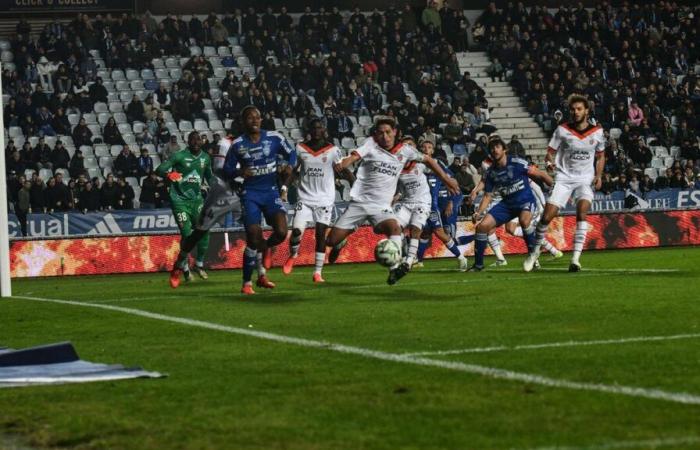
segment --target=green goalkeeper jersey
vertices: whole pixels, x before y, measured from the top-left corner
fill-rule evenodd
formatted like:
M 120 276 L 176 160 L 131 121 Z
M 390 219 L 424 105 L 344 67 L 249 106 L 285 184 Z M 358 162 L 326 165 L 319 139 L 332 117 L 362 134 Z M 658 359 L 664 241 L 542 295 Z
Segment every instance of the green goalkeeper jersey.
M 171 200 L 175 202 L 180 201 L 202 200 L 201 190 L 203 178 L 208 181 L 212 179 L 213 175 L 211 167 L 211 163 L 209 155 L 202 149 L 197 157 L 187 148 L 173 154 L 168 160 L 162 163 L 157 168 L 155 173 L 164 178 L 171 169 L 182 174 L 182 179 L 171 184 L 169 190 Z

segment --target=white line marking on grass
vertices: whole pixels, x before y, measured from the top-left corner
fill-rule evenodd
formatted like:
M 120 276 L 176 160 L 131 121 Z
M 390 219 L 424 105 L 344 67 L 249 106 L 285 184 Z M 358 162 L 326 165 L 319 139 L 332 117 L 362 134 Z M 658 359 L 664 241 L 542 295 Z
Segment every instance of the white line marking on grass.
M 534 374 L 523 373 L 478 365 L 419 357 L 415 357 L 329 342 L 294 337 L 224 325 L 193 319 L 166 315 L 147 311 L 104 304 L 90 303 L 66 300 L 23 296 L 15 296 L 14 298 L 58 304 L 95 308 L 195 327 L 251 337 L 309 348 L 316 348 L 380 360 L 445 369 L 484 376 L 489 378 L 516 381 L 552 387 L 605 393 L 694 405 L 700 405 L 700 396 L 688 393 L 667 391 L 637 387 L 580 382 L 551 378 Z
M 582 341 L 569 341 L 538 344 L 507 346 L 480 347 L 437 351 L 431 351 L 408 353 L 403 354 L 406 356 L 427 356 L 450 355 L 470 353 L 486 353 L 504 351 L 510 351 L 565 347 L 602 345 L 613 344 L 621 344 L 639 342 L 649 342 L 700 338 L 700 333 L 684 334 L 662 336 L 642 336 L 626 338 L 600 340 Z
M 663 447 L 700 443 L 700 437 L 691 436 L 681 437 L 663 438 L 647 440 L 631 441 L 618 441 L 588 446 L 553 446 L 532 448 L 527 450 L 606 450 L 634 448 L 638 448 L 653 449 Z

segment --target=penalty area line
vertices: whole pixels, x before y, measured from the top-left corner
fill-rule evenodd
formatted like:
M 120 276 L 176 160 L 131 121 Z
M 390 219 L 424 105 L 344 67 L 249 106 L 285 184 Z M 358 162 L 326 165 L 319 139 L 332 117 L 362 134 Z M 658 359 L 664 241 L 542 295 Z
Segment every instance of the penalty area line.
M 172 316 L 136 309 L 106 304 L 88 303 L 68 300 L 23 296 L 16 296 L 11 298 L 47 303 L 94 308 L 194 327 L 261 339 L 269 341 L 360 356 L 365 358 L 455 371 L 482 376 L 493 379 L 515 381 L 557 388 L 604 393 L 693 405 L 700 405 L 700 396 L 682 392 L 674 392 L 630 386 L 604 384 L 572 381 L 484 366 L 451 361 L 404 355 L 323 341 L 313 340 L 230 326 L 182 317 Z
M 688 436 L 684 437 L 671 437 L 646 440 L 624 441 L 614 441 L 605 443 L 582 446 L 553 446 L 530 448 L 526 450 L 603 450 L 626 449 L 633 449 L 638 448 L 653 449 L 663 447 L 694 444 L 700 443 L 700 437 L 694 436 Z
M 700 338 L 700 333 L 690 333 L 688 334 L 682 334 L 662 336 L 640 336 L 625 338 L 582 341 L 569 341 L 522 345 L 481 347 L 436 351 L 432 351 L 405 353 L 402 355 L 409 356 L 434 356 L 451 355 L 473 353 L 486 353 L 506 351 L 512 351 L 538 349 L 567 347 L 584 346 L 604 345 L 621 344 L 643 342 L 651 342 Z

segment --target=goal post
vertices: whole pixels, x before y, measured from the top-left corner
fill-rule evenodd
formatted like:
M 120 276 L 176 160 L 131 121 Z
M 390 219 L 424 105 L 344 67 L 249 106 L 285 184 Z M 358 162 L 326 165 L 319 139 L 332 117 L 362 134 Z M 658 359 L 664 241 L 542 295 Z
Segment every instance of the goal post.
M 2 84 L 0 81 L 0 122 L 3 126 L 3 132 L 0 133 L 0 297 L 9 297 L 12 295 L 10 273 L 9 240 L 8 199 L 7 192 L 5 149 L 4 120 L 3 116 L 5 104 L 2 101 Z M 0 62 L 0 73 L 2 73 L 2 66 Z

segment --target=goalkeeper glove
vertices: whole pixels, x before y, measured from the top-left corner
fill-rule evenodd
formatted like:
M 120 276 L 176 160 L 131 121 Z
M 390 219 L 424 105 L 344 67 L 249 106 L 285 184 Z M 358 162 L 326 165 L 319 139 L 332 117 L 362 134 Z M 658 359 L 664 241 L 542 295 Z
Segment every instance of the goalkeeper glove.
M 177 182 L 182 180 L 182 174 L 173 170 L 166 175 L 168 179 L 172 182 Z

